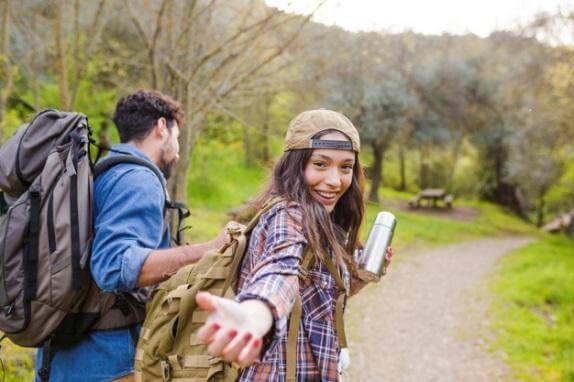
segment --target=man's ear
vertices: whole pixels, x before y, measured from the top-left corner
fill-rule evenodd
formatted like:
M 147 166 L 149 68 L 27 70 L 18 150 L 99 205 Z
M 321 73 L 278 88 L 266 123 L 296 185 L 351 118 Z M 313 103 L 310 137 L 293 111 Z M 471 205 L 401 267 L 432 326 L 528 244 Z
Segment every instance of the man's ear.
M 162 117 L 157 120 L 153 130 L 156 137 L 157 137 L 164 140 L 168 133 L 167 125 L 167 120 L 163 117 Z

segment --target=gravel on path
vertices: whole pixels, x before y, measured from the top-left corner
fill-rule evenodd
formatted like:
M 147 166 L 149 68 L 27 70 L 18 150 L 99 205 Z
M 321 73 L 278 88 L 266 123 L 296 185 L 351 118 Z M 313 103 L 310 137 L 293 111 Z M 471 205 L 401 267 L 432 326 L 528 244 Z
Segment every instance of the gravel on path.
M 351 357 L 351 364 L 343 381 L 387 381 L 391 382 L 462 381 L 505 381 L 509 379 L 509 368 L 504 364 L 502 354 L 494 354 L 488 350 L 484 339 L 491 335 L 488 329 L 488 309 L 490 301 L 485 281 L 493 270 L 498 259 L 505 254 L 530 242 L 529 238 L 508 237 L 464 242 L 431 250 L 410 256 L 390 267 L 389 272 L 378 284 L 371 285 L 349 300 L 346 319 Z

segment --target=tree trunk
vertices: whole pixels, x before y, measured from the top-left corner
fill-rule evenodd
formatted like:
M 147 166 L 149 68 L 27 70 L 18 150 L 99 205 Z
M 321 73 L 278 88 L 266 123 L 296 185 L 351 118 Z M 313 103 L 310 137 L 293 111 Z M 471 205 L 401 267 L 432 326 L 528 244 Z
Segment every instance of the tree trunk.
M 405 191 L 407 187 L 406 172 L 406 162 L 404 145 L 403 144 L 399 144 L 399 165 L 400 179 L 400 183 L 398 189 L 398 190 L 403 191 Z
M 100 125 L 100 129 L 98 134 L 98 138 L 99 144 L 105 147 L 110 147 L 111 145 L 109 138 L 109 124 L 108 122 L 105 118 Z
M 5 118 L 6 104 L 12 89 L 12 69 L 10 63 L 10 41 L 9 26 L 11 9 L 10 8 L 10 0 L 2 0 L 2 20 L 0 40 L 0 143 L 2 143 L 4 138 L 5 124 L 4 122 Z
M 252 167 L 254 163 L 255 160 L 253 151 L 252 146 L 251 138 L 252 138 L 249 133 L 249 126 L 245 125 L 243 125 L 243 138 L 244 158 L 244 162 L 246 167 Z
M 544 223 L 544 209 L 545 205 L 544 194 L 543 192 L 540 192 L 539 197 L 537 211 L 537 215 L 536 226 L 541 228 Z
M 59 79 L 60 109 L 68 111 L 70 107 L 69 89 L 68 82 L 68 76 L 67 57 L 65 37 L 63 29 L 64 23 L 65 0 L 60 0 L 56 2 L 56 13 L 53 26 L 54 30 L 55 41 L 57 61 L 57 68 Z
M 371 172 L 372 176 L 371 188 L 368 200 L 370 201 L 379 204 L 378 188 L 382 182 L 382 173 L 384 154 L 384 150 L 382 146 L 375 143 L 371 143 L 371 147 L 373 152 L 373 168 Z
M 460 153 L 464 139 L 464 135 L 460 134 L 455 141 L 452 153 L 451 162 L 451 168 L 450 168 L 447 180 L 447 188 L 450 188 L 452 185 L 456 168 L 460 155 Z
M 262 162 L 266 164 L 270 161 L 269 139 L 270 121 L 270 109 L 273 98 L 272 94 L 265 97 L 264 104 L 263 118 L 262 131 L 262 137 L 261 158 Z
M 574 212 L 572 212 L 570 213 L 571 217 L 569 225 L 566 229 L 566 234 L 573 238 L 574 238 Z
M 429 185 L 428 176 L 428 164 L 426 163 L 427 157 L 426 149 L 425 148 L 421 146 L 419 150 L 420 171 L 419 178 L 419 183 L 421 190 L 427 189 Z

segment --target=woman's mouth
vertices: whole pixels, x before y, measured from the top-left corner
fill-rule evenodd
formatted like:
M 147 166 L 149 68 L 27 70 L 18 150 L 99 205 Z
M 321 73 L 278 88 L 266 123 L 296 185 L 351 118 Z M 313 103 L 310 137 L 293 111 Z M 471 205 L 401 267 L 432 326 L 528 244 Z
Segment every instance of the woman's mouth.
M 329 205 L 334 204 L 337 200 L 338 193 L 334 192 L 330 192 L 314 190 L 314 193 L 317 197 L 320 203 Z

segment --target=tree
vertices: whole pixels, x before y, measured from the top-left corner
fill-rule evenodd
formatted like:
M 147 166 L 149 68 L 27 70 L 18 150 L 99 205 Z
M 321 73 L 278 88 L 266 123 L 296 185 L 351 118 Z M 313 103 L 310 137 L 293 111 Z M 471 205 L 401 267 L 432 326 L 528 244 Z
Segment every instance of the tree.
M 258 77 L 264 77 L 278 69 L 274 64 L 297 38 L 311 16 L 287 15 L 275 9 L 271 9 L 254 0 L 230 2 L 206 1 L 175 2 L 167 0 L 146 4 L 136 12 L 133 1 L 124 0 L 123 5 L 133 23 L 140 42 L 140 49 L 145 59 L 143 66 L 149 73 L 148 86 L 161 89 L 182 101 L 187 117 L 187 123 L 181 134 L 181 157 L 170 185 L 172 195 L 179 200 L 187 199 L 187 178 L 190 157 L 198 135 L 212 109 L 225 110 L 224 102 L 243 87 L 254 84 Z
M 2 0 L 0 3 L 2 18 L 0 26 L 0 144 L 3 141 L 5 128 L 4 123 L 7 102 L 13 90 L 13 79 L 14 75 L 11 63 L 10 28 L 11 5 L 11 0 Z

